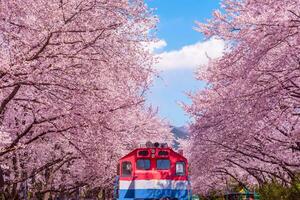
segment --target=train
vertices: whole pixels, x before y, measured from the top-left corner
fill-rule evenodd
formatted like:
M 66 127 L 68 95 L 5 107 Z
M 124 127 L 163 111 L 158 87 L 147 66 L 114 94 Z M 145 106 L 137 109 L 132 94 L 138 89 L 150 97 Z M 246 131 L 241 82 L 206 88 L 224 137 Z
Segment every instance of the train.
M 115 184 L 114 199 L 119 200 L 162 200 L 188 200 L 192 199 L 191 188 L 191 184 L 189 179 L 188 162 L 184 156 L 182 151 L 176 152 L 165 143 L 157 143 L 147 142 L 145 145 L 135 149 L 118 160 L 117 173 Z

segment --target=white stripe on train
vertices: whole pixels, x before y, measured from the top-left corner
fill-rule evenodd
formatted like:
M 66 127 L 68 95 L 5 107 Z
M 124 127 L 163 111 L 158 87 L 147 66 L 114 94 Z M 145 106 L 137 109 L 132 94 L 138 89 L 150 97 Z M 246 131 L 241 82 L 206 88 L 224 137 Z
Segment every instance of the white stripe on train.
M 176 180 L 156 180 L 152 179 L 154 180 L 138 180 L 130 181 L 120 180 L 119 183 L 119 188 L 120 190 L 137 189 L 169 189 L 186 190 L 190 189 L 188 181 Z

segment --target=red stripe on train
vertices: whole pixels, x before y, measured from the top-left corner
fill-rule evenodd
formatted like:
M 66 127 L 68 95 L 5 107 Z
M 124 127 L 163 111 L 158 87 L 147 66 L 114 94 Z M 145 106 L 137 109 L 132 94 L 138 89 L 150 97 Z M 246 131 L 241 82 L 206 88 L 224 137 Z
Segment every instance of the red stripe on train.
M 173 176 L 158 174 L 138 174 L 140 175 L 136 175 L 131 177 L 120 177 L 119 181 L 120 180 L 128 180 L 126 181 L 133 180 L 178 180 L 187 181 L 188 179 L 188 177 L 186 176 Z

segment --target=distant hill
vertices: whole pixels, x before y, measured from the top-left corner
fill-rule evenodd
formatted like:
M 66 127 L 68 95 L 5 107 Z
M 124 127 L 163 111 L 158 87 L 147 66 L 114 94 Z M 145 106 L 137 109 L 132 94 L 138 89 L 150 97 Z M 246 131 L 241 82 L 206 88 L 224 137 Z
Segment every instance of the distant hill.
M 174 143 L 173 148 L 177 150 L 179 147 L 179 143 L 175 140 L 180 139 L 187 139 L 189 134 L 187 127 L 183 126 L 180 127 L 170 126 L 171 130 L 172 128 L 171 133 L 175 134 L 174 135 L 175 139 Z
M 184 126 L 179 127 L 171 126 L 170 127 L 172 130 L 171 131 L 174 135 L 176 138 L 186 139 L 187 138 L 189 134 L 188 132 L 188 128 Z

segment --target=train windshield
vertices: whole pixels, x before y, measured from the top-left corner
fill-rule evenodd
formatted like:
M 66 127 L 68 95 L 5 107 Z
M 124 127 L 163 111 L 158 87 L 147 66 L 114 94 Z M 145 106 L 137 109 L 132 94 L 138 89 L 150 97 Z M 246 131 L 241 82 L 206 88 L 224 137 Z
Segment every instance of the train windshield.
M 176 165 L 176 175 L 182 176 L 185 175 L 185 163 L 183 162 L 177 162 Z
M 157 165 L 157 169 L 160 170 L 166 170 L 170 168 L 170 160 L 166 159 L 158 159 L 156 163 Z
M 142 170 L 149 170 L 150 168 L 150 160 L 148 159 L 138 159 L 137 162 L 137 169 Z
M 127 161 L 123 161 L 125 162 L 122 162 L 122 176 L 125 177 L 131 176 L 132 172 L 132 167 L 131 162 Z

